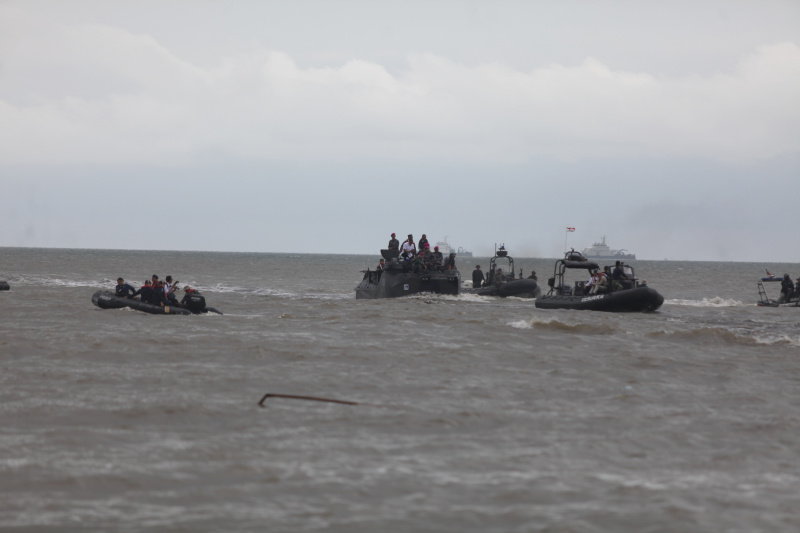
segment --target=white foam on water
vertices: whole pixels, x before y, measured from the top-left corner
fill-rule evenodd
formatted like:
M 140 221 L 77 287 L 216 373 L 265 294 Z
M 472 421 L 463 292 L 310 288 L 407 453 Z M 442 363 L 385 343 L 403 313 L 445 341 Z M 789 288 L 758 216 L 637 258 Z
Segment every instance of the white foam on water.
M 744 303 L 738 300 L 721 298 L 722 297 L 715 297 L 710 299 L 705 298 L 701 300 L 673 299 L 665 300 L 665 305 L 670 305 L 696 307 L 748 307 L 754 304 Z

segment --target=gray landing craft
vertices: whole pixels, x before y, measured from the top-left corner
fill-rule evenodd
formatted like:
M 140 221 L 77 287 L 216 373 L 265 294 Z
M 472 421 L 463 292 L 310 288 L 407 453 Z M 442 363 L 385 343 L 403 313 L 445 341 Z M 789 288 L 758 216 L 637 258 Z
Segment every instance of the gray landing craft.
M 516 278 L 515 277 L 514 260 L 508 253 L 503 244 L 495 251 L 495 255 L 490 261 L 490 267 L 488 273 L 489 277 L 481 288 L 468 288 L 464 289 L 464 293 L 474 294 L 482 296 L 495 296 L 506 297 L 511 296 L 523 298 L 535 298 L 539 295 L 541 291 L 535 279 Z M 501 268 L 503 272 L 502 276 L 504 280 L 498 285 L 494 285 L 494 275 L 497 268 Z
M 565 281 L 565 273 L 570 270 L 585 270 L 590 274 L 595 269 L 599 269 L 599 264 L 588 260 L 578 252 L 572 251 L 565 254 L 565 258 L 557 261 L 554 268 L 554 277 L 547 279 L 550 290 L 547 295 L 539 296 L 534 303 L 537 308 L 548 309 L 564 309 L 621 312 L 653 312 L 663 304 L 664 297 L 655 290 L 638 281 L 632 266 L 622 264 L 623 270 L 628 279 L 622 281 L 623 289 L 614 290 L 610 279 L 607 286 L 607 292 L 595 294 L 584 295 L 584 281 L 575 281 L 573 287 Z
M 458 295 L 460 290 L 461 280 L 459 270 L 426 270 L 414 271 L 410 261 L 399 260 L 399 251 L 382 249 L 381 254 L 386 261 L 385 270 L 370 270 L 362 271 L 364 275 L 362 280 L 355 290 L 357 299 L 393 298 L 426 292 L 432 293 Z

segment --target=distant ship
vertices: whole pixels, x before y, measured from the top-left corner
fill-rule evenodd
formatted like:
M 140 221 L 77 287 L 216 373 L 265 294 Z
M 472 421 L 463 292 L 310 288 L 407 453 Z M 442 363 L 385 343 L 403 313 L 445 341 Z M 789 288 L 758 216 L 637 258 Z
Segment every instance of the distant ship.
M 622 249 L 616 250 L 611 249 L 606 243 L 605 235 L 600 243 L 594 243 L 591 247 L 583 249 L 583 255 L 589 259 L 600 260 L 635 260 L 636 258 L 635 254 L 628 254 L 626 250 Z
M 445 256 L 449 256 L 451 252 L 456 254 L 461 257 L 471 257 L 473 256 L 472 252 L 468 251 L 461 247 L 460 246 L 457 250 L 447 242 L 447 237 L 445 237 L 444 241 L 437 242 L 435 245 L 439 247 L 439 251 Z

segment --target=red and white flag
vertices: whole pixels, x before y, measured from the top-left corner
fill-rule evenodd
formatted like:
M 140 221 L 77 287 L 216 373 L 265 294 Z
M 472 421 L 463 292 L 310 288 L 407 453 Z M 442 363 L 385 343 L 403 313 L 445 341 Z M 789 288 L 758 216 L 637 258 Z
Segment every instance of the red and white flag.
M 573 227 L 567 227 L 566 230 L 568 232 L 574 232 L 575 230 L 575 228 Z

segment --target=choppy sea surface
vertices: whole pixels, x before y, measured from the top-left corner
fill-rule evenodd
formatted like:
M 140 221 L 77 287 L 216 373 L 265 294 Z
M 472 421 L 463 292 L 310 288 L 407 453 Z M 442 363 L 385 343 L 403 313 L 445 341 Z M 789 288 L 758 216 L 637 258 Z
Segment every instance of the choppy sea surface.
M 800 309 L 758 308 L 756 282 L 765 273 L 800 275 L 800 264 L 633 261 L 637 274 L 666 297 L 656 314 L 629 314 L 537 310 L 531 300 L 429 295 L 390 300 L 354 300 L 361 269 L 374 268 L 379 256 L 117 251 L 0 248 L 0 278 L 9 281 L 12 290 L 0 293 L 0 531 L 234 531 L 311 532 L 435 531 L 448 532 L 800 532 Z M 122 276 L 137 287 L 154 273 L 198 287 L 223 316 L 154 316 L 130 310 L 102 310 L 91 305 L 91 294 Z M 516 269 L 536 270 L 542 283 L 552 274 L 553 259 L 516 259 Z M 265 393 L 317 396 L 361 403 L 350 405 L 272 398 L 257 406 Z M 457 261 L 466 280 L 477 263 L 488 266 L 486 257 Z

